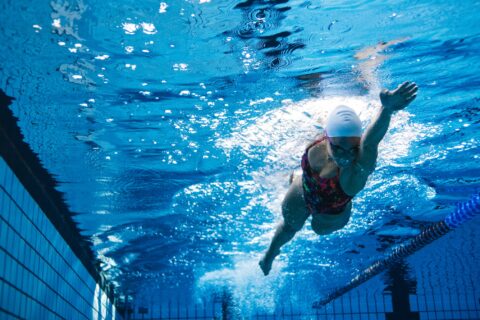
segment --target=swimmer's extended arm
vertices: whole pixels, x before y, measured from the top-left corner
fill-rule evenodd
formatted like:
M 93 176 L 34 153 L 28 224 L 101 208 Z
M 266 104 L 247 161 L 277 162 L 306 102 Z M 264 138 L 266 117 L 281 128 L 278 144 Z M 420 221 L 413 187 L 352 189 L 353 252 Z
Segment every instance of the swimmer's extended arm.
M 388 129 L 393 112 L 403 109 L 411 102 L 415 99 L 418 88 L 415 83 L 404 82 L 394 90 L 388 90 L 384 89 L 380 94 L 380 98 L 382 105 L 379 112 L 367 128 L 362 138 L 360 155 L 357 161 L 360 166 L 370 174 L 374 169 L 378 153 L 378 145 L 385 135 Z

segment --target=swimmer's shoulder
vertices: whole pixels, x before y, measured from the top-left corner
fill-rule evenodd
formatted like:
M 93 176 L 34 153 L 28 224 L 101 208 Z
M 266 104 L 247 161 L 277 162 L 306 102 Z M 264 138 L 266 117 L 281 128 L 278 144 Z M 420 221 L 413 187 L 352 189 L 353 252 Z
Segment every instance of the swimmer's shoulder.
M 319 172 L 329 163 L 327 154 L 328 156 L 326 145 L 326 139 L 322 140 L 321 135 L 319 138 L 312 141 L 309 145 L 309 150 L 307 155 L 309 163 L 313 170 Z

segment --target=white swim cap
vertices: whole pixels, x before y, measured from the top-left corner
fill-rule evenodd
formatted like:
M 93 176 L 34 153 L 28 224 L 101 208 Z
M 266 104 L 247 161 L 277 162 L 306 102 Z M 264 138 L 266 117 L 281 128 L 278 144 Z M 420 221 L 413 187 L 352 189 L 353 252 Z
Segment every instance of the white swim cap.
M 362 125 L 360 120 L 358 116 L 353 109 L 347 106 L 343 105 L 339 105 L 329 114 L 325 128 L 326 131 L 329 137 L 362 137 Z

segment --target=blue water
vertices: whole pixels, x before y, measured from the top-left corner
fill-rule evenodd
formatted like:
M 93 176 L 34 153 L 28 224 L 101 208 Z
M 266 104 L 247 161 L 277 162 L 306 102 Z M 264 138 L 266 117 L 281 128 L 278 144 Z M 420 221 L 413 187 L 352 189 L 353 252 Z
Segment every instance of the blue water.
M 480 114 L 479 1 L 253 1 L 119 1 L 114 4 L 103 1 L 52 1 L 5 1 L 0 4 L 0 38 L 1 42 L 0 87 L 16 99 L 13 108 L 27 141 L 49 171 L 53 173 L 84 235 L 88 235 L 108 277 L 116 285 L 119 296 L 129 293 L 139 301 L 175 295 L 193 303 L 217 290 L 229 289 L 244 314 L 275 311 L 286 298 L 307 309 L 312 301 L 349 280 L 356 272 L 381 256 L 393 245 L 419 233 L 422 226 L 440 219 L 480 187 Z M 416 101 L 393 117 L 390 129 L 380 147 L 378 164 L 365 189 L 355 198 L 351 221 L 343 230 L 319 238 L 308 224 L 284 250 L 267 278 L 262 275 L 256 263 L 268 245 L 280 216 L 280 204 L 286 191 L 290 172 L 298 168 L 305 144 L 321 131 L 323 118 L 336 104 L 347 103 L 358 111 L 365 127 L 378 108 L 380 88 L 393 88 L 405 80 L 415 81 L 420 89 Z M 478 248 L 478 218 L 455 235 L 426 249 L 434 260 L 449 246 L 466 261 L 464 273 L 474 279 L 480 279 Z M 418 275 L 426 270 L 431 283 L 441 285 L 435 274 L 449 267 L 447 262 L 415 268 Z M 365 49 L 391 40 L 396 43 L 359 57 Z

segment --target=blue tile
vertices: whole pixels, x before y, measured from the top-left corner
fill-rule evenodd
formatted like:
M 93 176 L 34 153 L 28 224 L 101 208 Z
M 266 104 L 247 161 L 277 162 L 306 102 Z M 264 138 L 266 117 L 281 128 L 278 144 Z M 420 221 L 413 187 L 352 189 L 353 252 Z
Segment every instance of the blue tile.
M 30 286 L 33 276 L 27 266 L 27 269 L 24 269 L 24 273 L 22 287 L 24 291 L 30 294 L 31 294 Z
M 32 319 L 33 317 L 33 315 L 32 310 L 34 301 L 30 299 L 29 299 L 27 303 L 24 307 L 25 313 L 25 318 L 28 319 Z
M 41 274 L 41 279 L 45 281 L 46 281 L 47 277 L 48 270 L 48 266 L 45 264 L 44 263 Z
M 7 170 L 7 165 L 2 156 L 0 159 L 0 182 L 3 187 L 3 178 L 5 174 L 5 170 Z
M 50 275 L 51 272 L 49 267 L 46 265 L 45 265 L 43 278 L 42 278 L 44 282 L 48 285 L 50 285 L 51 284 Z
M 16 241 L 15 240 L 17 239 L 16 234 L 13 229 L 10 229 L 7 249 L 8 251 L 12 256 L 16 257 L 18 256 L 17 251 Z
M 24 214 L 17 210 L 17 214 L 18 213 L 15 220 L 16 226 L 15 228 L 20 231 L 23 237 L 26 238 L 28 237 L 29 229 L 29 224 L 24 215 Z
M 11 294 L 11 286 L 5 282 L 2 282 L 0 287 L 1 289 L 2 299 L 5 303 L 5 307 L 6 307 L 10 304 Z
M 41 228 L 43 235 L 44 235 L 46 240 L 49 240 L 52 236 L 52 235 L 51 231 L 49 227 L 50 223 L 49 219 L 44 215 L 43 219 L 42 220 L 42 230 Z M 47 242 L 48 244 L 48 241 Z
M 32 289 L 32 285 L 31 285 L 34 278 L 33 275 L 29 269 L 27 270 L 26 271 L 24 281 L 24 290 L 30 295 L 32 295 L 33 294 Z
M 38 280 L 38 278 L 35 283 L 35 298 L 39 301 L 41 301 L 42 297 L 42 289 L 41 284 Z
M 41 265 L 40 260 L 41 260 L 39 255 L 37 253 L 34 265 L 34 271 L 37 276 L 39 275 L 40 271 L 40 263 Z
M 13 271 L 12 277 L 12 281 L 17 288 L 21 289 L 22 267 L 15 261 L 12 261 L 12 273 Z
M 35 227 L 32 223 L 33 222 L 29 222 L 28 225 L 30 236 L 29 234 L 30 244 L 31 244 L 34 249 L 36 245 L 38 231 L 37 231 Z
M 13 172 L 10 170 L 7 171 L 6 180 L 6 189 L 9 194 L 12 195 L 13 183 L 14 183 L 13 178 Z
M 27 266 L 28 269 L 25 270 L 23 281 L 24 282 L 23 286 L 24 290 L 30 294 L 32 293 L 31 286 L 31 284 L 34 278 L 32 273 L 31 272 Z
M 10 223 L 12 213 L 11 212 L 11 202 L 12 202 L 7 196 L 6 203 L 5 201 L 3 209 L 5 213 L 4 218 L 6 221 Z
M 19 183 L 15 175 L 12 175 L 11 180 L 11 189 L 10 193 L 15 202 L 19 203 Z
M 39 229 L 41 234 L 45 236 L 46 236 L 45 233 L 45 221 L 46 219 L 42 211 L 40 214 L 39 225 L 37 226 Z
M 50 248 L 46 245 L 45 238 L 43 235 L 44 234 L 39 234 L 39 242 L 41 245 L 39 249 L 39 252 L 43 258 L 47 261 L 49 261 L 48 258 L 48 252 Z M 42 263 L 44 263 L 43 261 Z
M 0 284 L 0 297 L 2 297 L 2 305 L 4 300 L 5 302 L 6 298 L 6 293 L 7 295 L 6 290 L 7 290 L 6 286 L 7 286 L 5 282 L 3 281 L 1 281 Z
M 49 222 L 48 218 L 44 217 L 46 218 L 42 219 L 42 227 L 41 229 L 42 233 L 48 241 L 47 242 L 51 240 L 53 235 L 49 227 Z
M 47 304 L 47 293 L 46 288 L 43 282 L 38 282 L 39 292 L 40 293 L 39 297 L 39 301 L 43 303 L 43 304 Z
M 14 177 L 15 183 L 15 191 L 16 197 L 15 199 L 17 203 L 21 208 L 22 206 L 22 202 L 25 191 L 25 189 L 23 185 L 18 179 L 15 175 Z
M 23 306 L 26 302 L 26 297 L 23 293 L 19 292 L 18 292 L 16 304 L 16 313 L 19 317 L 24 318 L 23 311 L 22 313 Z
M 22 300 L 22 294 L 17 290 L 15 290 L 14 293 L 13 309 L 13 313 L 14 313 L 18 316 L 20 313 L 20 304 Z
M 25 269 L 17 262 L 16 261 L 14 265 L 14 269 L 16 280 L 16 284 L 19 289 L 24 290 L 23 283 L 24 282 L 23 280 L 25 276 Z
M 43 254 L 42 249 L 45 247 L 42 244 L 44 240 L 42 234 L 37 231 L 35 232 L 36 240 L 36 244 L 35 248 L 37 252 L 41 255 Z
M 15 302 L 17 299 L 17 294 L 18 294 L 16 290 L 10 286 L 8 288 L 9 290 L 7 291 L 8 296 L 7 300 L 9 305 L 5 306 L 7 310 L 14 314 L 15 314 Z
M 23 184 L 20 184 L 18 192 L 19 199 L 18 202 L 19 207 L 24 211 L 27 212 L 25 208 L 25 203 L 26 193 L 27 193 Z
M 7 224 L 0 219 L 0 244 L 4 247 L 6 247 L 7 239 L 7 228 L 8 228 Z
M 49 319 L 53 316 L 48 312 L 49 311 L 42 306 L 38 306 L 40 307 L 37 310 L 37 318 L 40 319 Z
M 25 211 L 27 212 L 29 218 L 32 219 L 33 217 L 33 202 L 31 197 L 27 192 L 26 197 Z
M 30 248 L 25 241 L 22 240 L 20 245 L 20 249 L 22 253 L 22 257 L 21 261 L 27 266 L 30 266 L 29 259 L 31 255 L 31 250 Z
M 6 253 L 2 250 L 0 252 L 0 276 L 4 277 L 6 259 L 7 259 Z
M 40 209 L 37 219 L 37 221 L 35 221 L 36 228 L 41 235 L 42 233 L 42 223 L 43 217 L 43 213 Z
M 4 312 L 0 311 L 0 319 L 5 320 L 16 320 L 16 318 Z
M 16 234 L 14 230 L 10 228 L 9 231 L 8 235 L 9 238 L 7 243 L 8 243 L 7 251 L 8 250 L 15 258 L 16 256 L 16 245 L 15 241 L 17 238 Z
M 11 245 L 10 247 L 11 239 L 11 235 L 12 231 L 10 227 L 6 224 L 4 225 L 8 226 L 6 228 L 6 235 L 5 248 L 7 252 L 10 252 L 11 250 Z
M 52 230 L 52 234 L 51 241 L 54 247 L 58 249 L 58 248 L 62 246 L 62 242 L 61 239 L 62 239 L 59 235 L 56 229 L 52 226 L 49 228 Z
M 37 242 L 37 237 L 38 237 L 37 233 L 35 229 L 31 228 L 31 240 L 30 244 L 31 244 L 34 250 L 36 250 Z
M 12 174 L 10 168 L 7 166 L 3 172 L 2 174 L 2 178 L 1 183 L 2 183 L 2 187 L 8 191 L 8 187 L 10 179 L 10 175 Z
M 39 210 L 38 206 L 34 203 L 32 203 L 32 208 L 30 212 L 32 212 L 31 216 L 30 217 L 32 221 L 32 222 L 35 226 L 38 225 L 39 217 Z
M 6 188 L 7 192 L 9 193 L 12 198 L 14 198 L 13 194 L 14 190 L 14 174 L 10 169 L 7 173 Z
M 7 196 L 3 190 L 4 189 L 0 189 L 0 216 L 2 217 L 6 216 L 6 213 L 5 204 L 7 200 Z
M 35 204 L 36 210 L 35 208 L 36 213 L 36 217 L 35 224 L 40 233 L 41 231 L 41 222 L 44 215 L 43 211 L 40 208 L 37 204 Z
M 24 215 L 21 215 L 19 219 L 19 222 L 22 227 L 23 232 L 22 236 L 23 236 L 26 242 L 30 244 L 32 241 L 32 228 L 31 224 Z
M 61 288 L 61 286 L 59 284 L 59 280 L 60 276 L 56 272 L 52 270 L 52 274 L 51 281 L 52 287 L 57 288 Z
M 63 259 L 53 247 L 52 250 L 52 257 L 54 262 L 55 262 L 55 269 L 61 273 L 65 272 L 66 269 L 63 267 L 65 263 Z
M 23 214 L 18 208 L 15 208 L 13 219 L 13 225 L 16 230 L 21 234 L 23 229 L 23 225 L 21 223 L 21 218 Z
M 35 295 L 36 283 L 38 281 L 37 278 L 36 278 L 34 273 L 32 273 L 31 280 L 29 284 L 29 287 L 30 285 L 29 291 L 33 297 Z

